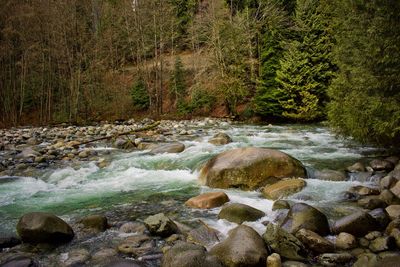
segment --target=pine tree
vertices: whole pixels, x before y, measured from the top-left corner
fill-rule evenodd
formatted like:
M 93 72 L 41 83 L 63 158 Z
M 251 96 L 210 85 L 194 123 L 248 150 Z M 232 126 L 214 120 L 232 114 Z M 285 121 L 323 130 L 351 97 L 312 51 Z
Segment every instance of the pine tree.
M 180 57 L 179 56 L 175 58 L 174 70 L 171 79 L 170 96 L 172 96 L 177 107 L 179 109 L 183 107 L 185 102 L 185 98 L 187 93 L 186 91 L 185 78 L 184 68 Z
M 386 145 L 397 145 L 400 140 L 400 31 L 399 23 L 400 19 L 400 1 L 359 0 L 355 1 L 334 0 L 335 27 L 337 30 L 335 34 L 336 45 L 334 51 L 334 58 L 340 70 L 336 79 L 334 79 L 329 89 L 329 94 L 332 101 L 329 106 L 329 119 L 332 125 L 343 134 L 350 135 L 363 142 L 371 142 Z
M 138 110 L 146 110 L 148 109 L 150 104 L 150 100 L 149 95 L 144 81 L 141 77 L 139 80 L 135 82 L 131 90 L 132 103 L 133 103 L 135 109 Z
M 283 116 L 300 121 L 310 121 L 318 119 L 324 116 L 327 99 L 327 89 L 334 72 L 334 66 L 331 62 L 331 54 L 332 44 L 331 37 L 327 29 L 327 21 L 324 17 L 319 6 L 319 0 L 298 0 L 296 9 L 295 20 L 298 29 L 297 36 L 287 44 L 287 48 L 284 53 L 283 58 L 280 62 L 281 68 L 277 72 L 277 81 L 286 98 L 281 104 L 284 109 Z

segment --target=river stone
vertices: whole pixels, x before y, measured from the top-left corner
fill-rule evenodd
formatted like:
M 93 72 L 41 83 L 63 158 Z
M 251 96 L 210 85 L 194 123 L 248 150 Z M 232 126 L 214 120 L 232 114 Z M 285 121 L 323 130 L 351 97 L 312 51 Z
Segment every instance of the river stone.
M 1 263 L 2 261 L 1 267 L 38 267 L 40 266 L 38 262 L 34 259 L 28 256 L 18 254 L 8 257 L 3 263 L 1 258 L 0 261 Z
M 278 200 L 274 201 L 274 203 L 272 207 L 272 211 L 283 209 L 290 209 L 290 203 L 288 201 L 284 200 Z
M 281 267 L 282 265 L 281 259 L 280 255 L 276 253 L 273 253 L 267 257 L 267 266 L 270 267 Z
M 330 252 L 334 251 L 334 245 L 326 239 L 314 232 L 306 229 L 300 229 L 296 234 L 295 236 L 308 248 L 313 251 L 319 253 L 323 253 Z
M 365 172 L 365 167 L 363 163 L 359 162 L 356 163 L 346 168 L 347 171 L 352 172 Z
M 369 246 L 369 249 L 375 253 L 385 251 L 391 249 L 395 247 L 395 239 L 391 236 L 382 236 L 384 237 L 379 237 L 372 241 Z
M 390 161 L 375 159 L 370 162 L 370 166 L 372 167 L 374 171 L 380 171 L 384 170 L 389 171 L 393 169 L 394 167 L 393 163 L 390 162 Z
M 229 201 L 229 197 L 223 192 L 211 192 L 209 193 L 205 193 L 195 197 L 190 198 L 189 200 L 185 202 L 186 205 L 193 208 L 206 209 L 208 209 L 218 207 Z
M 379 195 L 380 192 L 378 188 L 374 188 L 358 185 L 360 186 L 354 186 L 349 189 L 349 192 L 362 196 L 373 195 Z
M 146 231 L 146 227 L 144 224 L 137 222 L 125 222 L 119 229 L 119 231 L 125 233 L 137 233 L 142 234 Z
M 379 180 L 380 189 L 382 190 L 386 189 L 390 189 L 392 186 L 396 184 L 398 180 L 392 176 L 390 175 L 388 175 Z
M 85 249 L 75 249 L 69 252 L 68 253 L 68 258 L 64 261 L 64 265 L 67 266 L 85 266 L 85 262 L 87 262 L 90 258 L 91 257 L 89 251 L 88 251 Z
M 296 203 L 291 207 L 287 216 L 281 225 L 283 229 L 287 230 L 288 232 L 293 234 L 302 228 L 310 230 L 323 236 L 328 235 L 330 232 L 329 224 L 326 216 L 321 212 L 315 208 L 307 204 L 303 203 Z
M 400 267 L 400 256 L 392 256 L 390 257 L 386 257 L 378 261 L 378 263 L 373 267 Z
M 341 232 L 336 238 L 335 246 L 339 249 L 344 250 L 346 250 L 354 248 L 357 246 L 357 241 L 355 237 L 351 234 L 343 232 Z
M 304 260 L 307 254 L 304 245 L 293 235 L 287 232 L 279 226 L 269 223 L 266 228 L 266 231 L 263 236 L 264 241 L 271 247 L 273 251 L 288 259 L 297 260 Z
M 199 178 L 201 182 L 205 185 L 216 188 L 240 188 L 246 190 L 253 190 L 275 182 L 283 178 L 292 177 L 297 177 L 306 178 L 306 171 L 301 162 L 286 154 L 280 151 L 263 148 L 247 147 L 249 148 L 240 148 L 229 150 L 218 155 L 209 160 L 201 170 Z
M 324 253 L 326 254 L 321 254 L 318 258 L 319 263 L 320 263 L 324 266 L 343 266 L 351 262 L 354 258 L 350 253 Z
M 82 223 L 86 229 L 87 228 L 94 229 L 94 230 L 102 232 L 106 230 L 108 227 L 108 222 L 106 217 L 101 215 L 91 215 L 81 219 L 80 223 Z
M 400 218 L 400 205 L 391 205 L 387 207 L 385 208 L 387 209 L 385 209 L 391 220 L 394 220 Z
M 121 253 L 130 255 L 135 254 L 135 253 L 140 246 L 145 242 L 151 240 L 149 236 L 142 234 L 137 235 L 131 236 L 122 241 L 118 246 L 117 249 Z
M 300 191 L 306 186 L 306 182 L 302 179 L 286 179 L 277 182 L 271 185 L 269 185 L 263 188 L 262 193 L 265 198 L 274 200 L 296 193 Z
M 18 245 L 22 242 L 21 241 L 18 237 L 14 236 L 2 236 L 4 235 L 0 233 L 1 234 L 0 239 L 0 250 L 6 248 L 10 248 Z
M 394 228 L 392 231 L 391 229 L 390 236 L 394 238 L 397 248 L 400 248 L 400 230 L 398 228 Z
M 179 232 L 178 226 L 169 218 L 162 213 L 160 213 L 155 215 L 147 217 L 144 221 L 144 224 L 151 234 L 156 235 L 163 237 L 167 237 L 175 233 Z
M 151 155 L 152 154 L 171 153 L 179 153 L 185 150 L 185 145 L 179 142 L 174 142 L 176 143 L 165 144 L 158 146 L 150 150 Z
M 383 189 L 378 197 L 388 205 L 396 204 L 400 204 L 400 199 L 394 195 L 391 191 L 387 189 Z
M 397 181 L 395 185 L 394 186 L 390 188 L 390 191 L 398 198 L 400 198 L 400 181 Z
M 390 156 L 386 158 L 385 157 L 385 161 L 387 161 L 391 162 L 394 166 L 398 163 L 399 163 L 400 158 L 396 156 Z
M 385 234 L 390 234 L 392 230 L 396 228 L 400 230 L 400 218 L 393 220 L 387 225 L 387 226 L 385 230 Z
M 339 219 L 333 224 L 332 229 L 333 233 L 338 234 L 342 232 L 346 232 L 358 237 L 363 236 L 369 232 L 374 230 L 379 229 L 379 223 L 369 214 L 362 211 L 358 211 L 346 216 Z
M 316 170 L 314 174 L 316 179 L 328 181 L 346 181 L 347 179 L 346 175 L 344 172 L 340 171 L 325 169 L 324 169 L 320 171 Z
M 378 256 L 372 253 L 363 253 L 356 258 L 358 258 L 356 262 L 354 263 L 352 267 L 379 267 L 377 266 L 376 266 L 378 262 Z
M 385 229 L 388 224 L 389 224 L 390 220 L 389 216 L 383 208 L 378 208 L 369 212 L 369 213 L 378 223 L 380 227 L 379 226 L 380 231 L 381 229 Z
M 196 244 L 201 245 L 205 247 L 210 247 L 215 244 L 219 242 L 219 240 L 218 236 L 219 232 L 218 231 L 203 224 L 199 227 L 190 231 L 187 236 L 187 241 Z
M 17 232 L 23 242 L 32 243 L 34 244 L 39 243 L 49 243 L 56 244 L 68 242 L 74 237 L 74 233 L 71 227 L 64 221 L 58 217 L 54 215 L 49 213 L 39 212 L 33 212 L 25 214 L 21 217 L 17 225 Z
M 113 260 L 102 267 L 147 267 L 149 266 L 145 263 L 141 261 L 124 259 L 117 259 Z
M 286 261 L 282 263 L 282 267 L 307 267 L 310 266 L 302 262 L 297 261 L 293 261 L 289 260 L 290 261 Z
M 225 133 L 218 133 L 214 135 L 208 142 L 215 145 L 224 145 L 232 142 L 232 140 L 230 136 Z
M 234 223 L 240 224 L 246 221 L 255 221 L 265 216 L 265 213 L 259 210 L 247 205 L 238 203 L 233 203 L 231 204 L 227 204 L 223 206 L 218 216 L 219 219 L 225 219 L 231 222 L 236 222 Z
M 387 206 L 385 202 L 379 198 L 381 197 L 379 196 L 371 195 L 373 196 L 367 196 L 363 198 L 358 200 L 357 203 L 360 206 L 366 209 L 368 209 L 372 210 L 378 208 L 383 208 Z
M 219 260 L 214 256 L 209 255 L 204 247 L 197 245 L 180 241 L 167 251 L 164 256 L 162 262 L 161 267 L 203 267 L 207 266 L 212 267 L 221 267 L 223 266 Z
M 225 240 L 213 247 L 209 252 L 214 255 L 227 267 L 235 267 L 248 266 L 248 267 L 255 266 L 266 266 L 266 260 L 268 253 L 264 242 L 257 232 L 250 227 L 245 225 L 240 225 L 229 232 L 229 236 Z

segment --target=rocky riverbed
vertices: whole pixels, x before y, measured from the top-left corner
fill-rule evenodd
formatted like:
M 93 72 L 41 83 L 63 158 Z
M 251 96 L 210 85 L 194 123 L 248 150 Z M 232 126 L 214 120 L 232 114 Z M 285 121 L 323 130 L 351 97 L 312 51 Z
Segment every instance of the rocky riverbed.
M 229 120 L 204 119 L 188 121 L 162 121 L 152 129 L 130 134 L 128 132 L 154 124 L 154 120 L 107 123 L 84 127 L 61 125 L 56 127 L 20 128 L 0 130 L 0 250 L 0 266 L 313 266 L 395 266 L 400 258 L 400 164 L 397 155 L 378 156 L 382 151 L 369 147 L 363 147 L 338 139 L 323 127 L 236 125 Z M 86 142 L 110 136 L 97 142 Z

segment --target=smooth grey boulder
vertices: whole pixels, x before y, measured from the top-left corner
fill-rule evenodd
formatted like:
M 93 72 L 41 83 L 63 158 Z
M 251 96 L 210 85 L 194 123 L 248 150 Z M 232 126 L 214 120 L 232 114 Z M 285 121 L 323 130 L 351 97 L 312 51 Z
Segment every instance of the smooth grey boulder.
M 246 266 L 251 267 L 266 266 L 266 261 L 268 254 L 264 241 L 255 230 L 248 226 L 244 225 L 240 225 L 229 232 L 229 235 L 227 239 L 213 247 L 209 252 L 214 255 L 227 267 L 237 267 Z
M 369 232 L 379 229 L 380 227 L 379 223 L 368 213 L 362 211 L 358 211 L 347 216 L 341 218 L 334 222 L 332 229 L 333 233 L 338 234 L 343 232 L 349 233 L 357 237 L 363 236 Z
M 171 153 L 179 153 L 185 150 L 185 145 L 179 142 L 174 142 L 176 143 L 165 144 L 158 146 L 150 150 L 151 155 L 152 154 Z
M 23 215 L 17 225 L 17 232 L 23 242 L 35 244 L 40 243 L 47 243 L 56 244 L 68 242 L 73 239 L 74 233 L 71 227 L 64 221 L 60 218 L 54 215 L 49 213 L 39 212 L 34 212 Z
M 234 222 L 240 224 L 246 221 L 255 221 L 265 216 L 264 212 L 247 205 L 238 203 L 233 203 L 231 204 L 225 204 L 218 215 L 219 220 L 220 219 L 225 219 L 231 222 Z

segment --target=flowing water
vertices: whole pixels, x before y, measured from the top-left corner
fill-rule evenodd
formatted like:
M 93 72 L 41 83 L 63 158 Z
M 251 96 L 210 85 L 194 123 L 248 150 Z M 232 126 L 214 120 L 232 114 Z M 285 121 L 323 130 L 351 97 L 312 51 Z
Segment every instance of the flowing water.
M 84 162 L 79 165 L 49 170 L 38 177 L 22 177 L 12 182 L 0 183 L 0 231 L 14 231 L 17 220 L 22 214 L 32 211 L 45 211 L 57 214 L 68 220 L 87 214 L 106 213 L 118 220 L 141 219 L 148 215 L 163 211 L 171 213 L 175 219 L 188 222 L 201 219 L 224 233 L 235 225 L 223 220 L 217 220 L 218 208 L 207 211 L 197 211 L 186 208 L 183 204 L 185 200 L 202 192 L 214 191 L 213 189 L 197 184 L 198 169 L 211 157 L 223 151 L 233 148 L 251 146 L 279 149 L 297 158 L 309 169 L 343 169 L 350 164 L 374 154 L 376 149 L 369 147 L 362 147 L 353 142 L 336 138 L 328 129 L 320 125 L 255 126 L 251 125 L 226 125 L 219 129 L 194 127 L 198 135 L 181 140 L 186 146 L 185 152 L 177 154 L 168 154 L 150 155 L 146 151 L 125 153 L 121 151 L 114 151 L 111 156 L 112 162 L 107 168 L 99 169 L 94 163 Z M 332 182 L 309 179 L 307 188 L 290 198 L 294 199 L 306 195 L 306 202 L 323 208 L 340 199 L 340 194 L 358 181 Z M 260 197 L 260 192 L 245 192 L 238 190 L 225 190 L 232 202 L 238 202 L 250 205 L 266 212 L 267 216 L 259 221 L 250 224 L 257 230 L 262 231 L 262 221 L 273 218 L 274 214 L 271 210 L 273 202 Z M 233 142 L 224 146 L 215 146 L 208 143 L 208 139 L 218 131 L 224 131 L 233 138 Z

